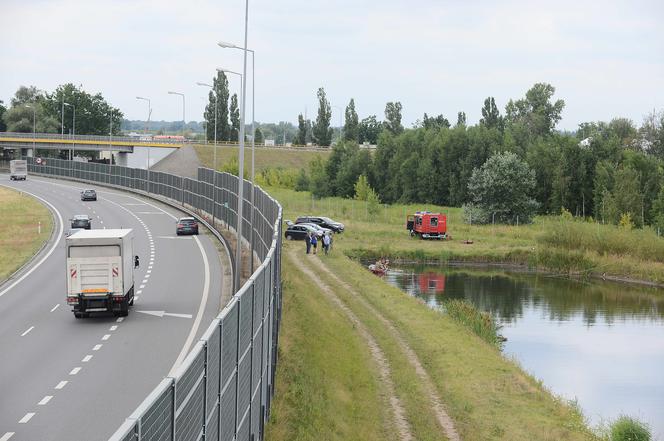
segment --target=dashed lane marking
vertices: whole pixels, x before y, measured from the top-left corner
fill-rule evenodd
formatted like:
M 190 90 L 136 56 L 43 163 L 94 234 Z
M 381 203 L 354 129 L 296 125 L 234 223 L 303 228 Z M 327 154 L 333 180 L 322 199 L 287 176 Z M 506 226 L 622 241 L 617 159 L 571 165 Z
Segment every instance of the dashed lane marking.
M 29 328 L 21 334 L 21 338 L 22 337 L 26 335 L 32 330 L 34 329 L 34 326 L 32 326 Z
M 0 436 L 0 441 L 7 441 L 16 433 L 14 432 L 6 432 L 1 438 Z
M 39 403 L 37 404 L 42 406 L 47 404 L 53 397 L 54 396 L 50 396 L 46 395 L 42 400 L 38 402 Z
M 94 346 L 92 350 L 94 351 L 98 351 L 103 345 L 102 344 L 98 344 Z
M 93 355 L 86 355 L 82 360 L 82 362 L 89 362 L 93 357 Z
M 111 326 L 109 330 L 111 331 L 115 331 L 118 327 L 117 325 L 112 325 L 114 326 Z
M 105 335 L 100 339 L 103 341 L 104 341 L 108 340 L 111 336 L 111 334 L 107 334 Z
M 69 375 L 74 375 L 78 374 L 78 372 L 83 368 L 79 367 L 76 367 L 72 369 L 69 373 Z
M 55 389 L 59 389 L 58 390 L 62 389 L 67 385 L 68 381 L 64 380 L 62 381 L 60 381 L 55 387 Z
M 61 304 L 56 304 L 50 311 L 50 312 L 54 312 L 60 305 Z
M 124 317 L 120 317 L 115 321 L 118 323 L 122 323 L 120 322 L 124 321 Z
M 37 413 L 31 412 L 29 413 L 27 413 L 20 421 L 19 419 L 19 424 L 24 424 L 30 421 L 30 419 Z

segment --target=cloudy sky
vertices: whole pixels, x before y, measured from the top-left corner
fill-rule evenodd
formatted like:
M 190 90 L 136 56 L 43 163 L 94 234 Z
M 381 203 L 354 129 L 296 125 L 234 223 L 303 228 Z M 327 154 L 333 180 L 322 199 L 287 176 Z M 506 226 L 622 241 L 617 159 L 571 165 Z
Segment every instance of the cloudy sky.
M 471 124 L 478 120 L 484 98 L 493 95 L 502 111 L 509 98 L 520 98 L 535 82 L 547 82 L 556 86 L 556 97 L 567 102 L 560 128 L 574 129 L 579 122 L 624 116 L 640 123 L 647 112 L 664 107 L 664 4 L 661 0 L 609 1 L 558 0 L 554 1 L 495 1 L 299 0 L 251 0 L 249 16 L 249 47 L 256 51 L 256 120 L 268 122 L 283 120 L 295 122 L 300 111 L 315 117 L 317 87 L 324 87 L 333 106 L 333 125 L 338 125 L 340 110 L 354 97 L 360 119 L 374 113 L 382 120 L 386 101 L 402 101 L 404 122 L 408 127 L 424 113 L 442 114 L 455 122 L 457 111 L 465 111 Z M 33 85 L 48 91 L 65 82 L 80 84 L 89 92 L 99 92 L 130 119 L 146 119 L 146 103 L 134 99 L 138 95 L 152 98 L 153 120 L 176 120 L 182 118 L 181 98 L 166 94 L 169 89 L 186 93 L 186 120 L 201 120 L 206 90 L 194 84 L 198 81 L 210 82 L 217 66 L 242 71 L 242 52 L 216 47 L 219 40 L 241 44 L 244 34 L 244 1 L 240 0 L 105 0 L 0 0 L 0 98 L 7 102 L 20 85 Z M 239 90 L 238 81 L 231 78 L 231 88 Z

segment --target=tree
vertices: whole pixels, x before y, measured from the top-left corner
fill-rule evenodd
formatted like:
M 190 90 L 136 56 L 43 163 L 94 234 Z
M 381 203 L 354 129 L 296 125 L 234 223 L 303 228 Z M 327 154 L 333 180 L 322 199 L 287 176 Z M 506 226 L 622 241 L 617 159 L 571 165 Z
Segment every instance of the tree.
M 382 129 L 382 125 L 377 119 L 375 115 L 371 115 L 360 122 L 358 128 L 358 142 L 361 144 L 365 142 L 374 145 L 376 145 L 378 141 L 378 137 Z
M 401 133 L 404 129 L 401 122 L 402 120 L 402 106 L 400 102 L 387 102 L 385 109 L 385 113 L 386 121 L 384 122 L 385 128 L 389 130 L 393 134 L 397 135 Z
M 238 99 L 237 94 L 233 94 L 231 98 L 229 110 L 231 126 L 230 130 L 229 141 L 239 141 L 240 119 L 240 113 L 238 103 Z
M 309 189 L 314 197 L 323 197 L 329 195 L 329 185 L 324 163 L 320 156 L 316 156 L 310 163 L 310 168 Z
M 293 141 L 294 144 L 299 145 L 303 145 L 306 143 L 307 125 L 303 115 L 299 113 L 298 118 L 298 131 Z
M 474 170 L 468 186 L 471 203 L 464 206 L 464 210 L 467 218 L 472 214 L 472 223 L 489 223 L 493 221 L 504 223 L 516 223 L 517 219 L 521 223 L 529 223 L 537 210 L 538 204 L 531 196 L 535 186 L 535 175 L 526 162 L 518 158 L 516 154 L 508 152 L 494 154 L 481 167 Z
M 459 113 L 458 111 L 457 122 L 456 126 L 466 126 L 466 122 L 467 120 L 465 112 L 461 111 Z
M 509 124 L 514 125 L 523 124 L 531 136 L 544 136 L 549 135 L 561 118 L 561 115 L 566 103 L 561 99 L 552 104 L 551 99 L 555 92 L 555 87 L 546 83 L 536 83 L 533 87 L 526 92 L 526 97 L 516 101 L 510 100 L 506 107 L 506 118 Z
M 502 118 L 498 109 L 495 103 L 495 99 L 492 97 L 487 97 L 484 102 L 484 105 L 482 109 L 482 117 L 480 120 L 480 124 L 485 126 L 488 128 L 497 128 L 502 129 Z
M 424 114 L 422 122 L 422 127 L 428 130 L 434 129 L 449 128 L 451 126 L 448 120 L 441 114 L 437 116 L 433 117 L 429 117 L 426 112 Z
M 363 174 L 358 177 L 358 178 L 354 186 L 355 193 L 354 198 L 360 201 L 365 201 L 367 204 L 367 209 L 368 213 L 372 214 L 376 214 L 378 212 L 380 201 L 378 194 L 373 190 L 369 184 L 366 176 Z
M 44 96 L 42 92 L 34 86 L 20 86 L 13 97 L 10 102 L 11 107 L 17 107 L 36 102 L 44 98 Z
M 355 109 L 354 99 L 351 99 L 345 111 L 345 118 L 344 133 L 343 137 L 345 141 L 346 140 L 359 141 L 359 124 L 358 115 Z
M 333 130 L 330 126 L 331 117 L 332 115 L 331 106 L 322 87 L 317 90 L 317 95 L 319 103 L 317 118 L 313 128 L 313 138 L 316 143 L 321 146 L 329 146 L 331 142 Z
M 6 108 L 2 100 L 0 100 L 0 132 L 3 132 L 7 131 L 7 126 L 4 120 L 4 115 L 7 109 Z
M 649 153 L 659 158 L 664 158 L 664 111 L 658 113 L 653 111 L 646 116 L 640 129 L 639 133 L 641 140 L 640 142 L 643 149 Z
M 42 98 L 38 100 L 44 109 L 44 117 L 50 118 L 51 122 L 45 123 L 49 128 L 55 125 L 54 132 L 61 126 L 61 122 L 64 122 L 64 132 L 74 131 L 73 122 L 74 106 L 76 115 L 75 122 L 75 134 L 88 135 L 108 135 L 112 125 L 113 134 L 117 135 L 121 133 L 121 125 L 123 118 L 123 113 L 117 108 L 110 105 L 99 92 L 93 95 L 83 90 L 81 86 L 76 86 L 70 82 L 60 86 L 52 93 L 46 93 Z M 64 121 L 62 117 L 62 105 L 63 101 L 72 106 L 64 106 Z
M 255 142 L 256 144 L 260 144 L 264 143 L 264 137 L 260 127 L 257 127 L 255 130 Z
M 206 135 L 208 140 L 211 141 L 215 139 L 214 133 L 215 125 L 215 99 L 220 99 L 216 106 L 217 112 L 217 133 L 216 140 L 231 140 L 231 129 L 229 123 L 229 114 L 228 110 L 229 96 L 228 80 L 224 72 L 218 71 L 216 77 L 213 78 L 213 88 L 208 95 L 208 103 L 205 108 L 204 117 L 206 124 Z

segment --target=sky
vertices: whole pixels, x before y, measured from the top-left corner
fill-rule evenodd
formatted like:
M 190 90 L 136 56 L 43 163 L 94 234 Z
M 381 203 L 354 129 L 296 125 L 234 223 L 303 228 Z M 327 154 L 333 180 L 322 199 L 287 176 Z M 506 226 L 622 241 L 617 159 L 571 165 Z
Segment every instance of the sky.
M 255 117 L 259 122 L 297 121 L 297 115 L 306 111 L 309 118 L 316 119 L 316 90 L 323 86 L 332 105 L 332 124 L 336 126 L 350 98 L 354 98 L 360 119 L 373 114 L 383 120 L 386 101 L 400 101 L 403 106 L 403 123 L 408 128 L 425 113 L 432 115 L 442 114 L 454 124 L 458 110 L 466 112 L 470 125 L 479 121 L 484 98 L 493 95 L 502 114 L 509 99 L 520 99 L 533 84 L 546 81 L 556 88 L 554 99 L 564 99 L 566 104 L 558 129 L 573 130 L 582 122 L 627 117 L 639 125 L 647 113 L 664 108 L 664 3 L 660 0 L 610 1 L 559 0 L 546 1 L 344 0 L 252 0 L 249 5 L 248 47 L 256 52 Z M 0 0 L 0 98 L 7 103 L 20 85 L 33 85 L 48 92 L 69 81 L 92 93 L 100 93 L 129 119 L 147 119 L 147 102 L 136 100 L 137 95 L 152 99 L 152 120 L 182 120 L 182 98 L 167 94 L 168 90 L 185 93 L 185 119 L 201 121 L 208 91 L 195 82 L 211 82 L 217 67 L 243 72 L 243 51 L 217 47 L 218 40 L 244 45 L 244 0 L 191 0 L 187 1 L 125 0 Z M 251 121 L 251 82 L 247 83 L 247 122 Z M 240 91 L 239 77 L 230 76 L 231 93 Z M 251 58 L 246 69 L 251 77 Z

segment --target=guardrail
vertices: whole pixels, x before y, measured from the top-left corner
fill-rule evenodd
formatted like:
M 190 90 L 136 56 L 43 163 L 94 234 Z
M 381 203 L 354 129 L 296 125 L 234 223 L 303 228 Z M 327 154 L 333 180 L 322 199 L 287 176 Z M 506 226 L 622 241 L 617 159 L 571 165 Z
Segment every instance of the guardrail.
M 164 378 L 111 437 L 111 441 L 196 440 L 262 440 L 274 391 L 274 378 L 277 360 L 278 334 L 281 316 L 281 235 L 282 209 L 278 202 L 256 186 L 254 196 L 256 209 L 253 226 L 243 215 L 242 236 L 247 241 L 253 232 L 255 240 L 255 251 L 262 263 L 210 325 L 172 377 Z M 205 217 L 213 217 L 235 226 L 237 217 L 239 178 L 233 175 L 199 168 L 197 180 L 160 172 L 100 164 L 51 159 L 45 165 L 36 163 L 34 158 L 27 158 L 29 172 L 117 186 L 132 190 L 146 191 L 194 209 Z M 251 195 L 251 183 L 243 179 L 245 195 Z M 244 213 L 251 214 L 250 200 L 244 198 Z
M 39 140 L 49 140 L 69 142 L 76 141 L 85 141 L 93 143 L 97 143 L 108 144 L 109 142 L 134 143 L 138 145 L 155 143 L 164 144 L 174 144 L 175 146 L 183 144 L 183 140 L 165 139 L 157 139 L 143 140 L 132 137 L 123 136 L 93 135 L 65 135 L 64 137 L 60 134 L 38 133 L 33 135 L 33 133 L 13 132 L 0 132 L 0 139 L 5 138 L 22 138 L 28 140 L 36 139 Z

